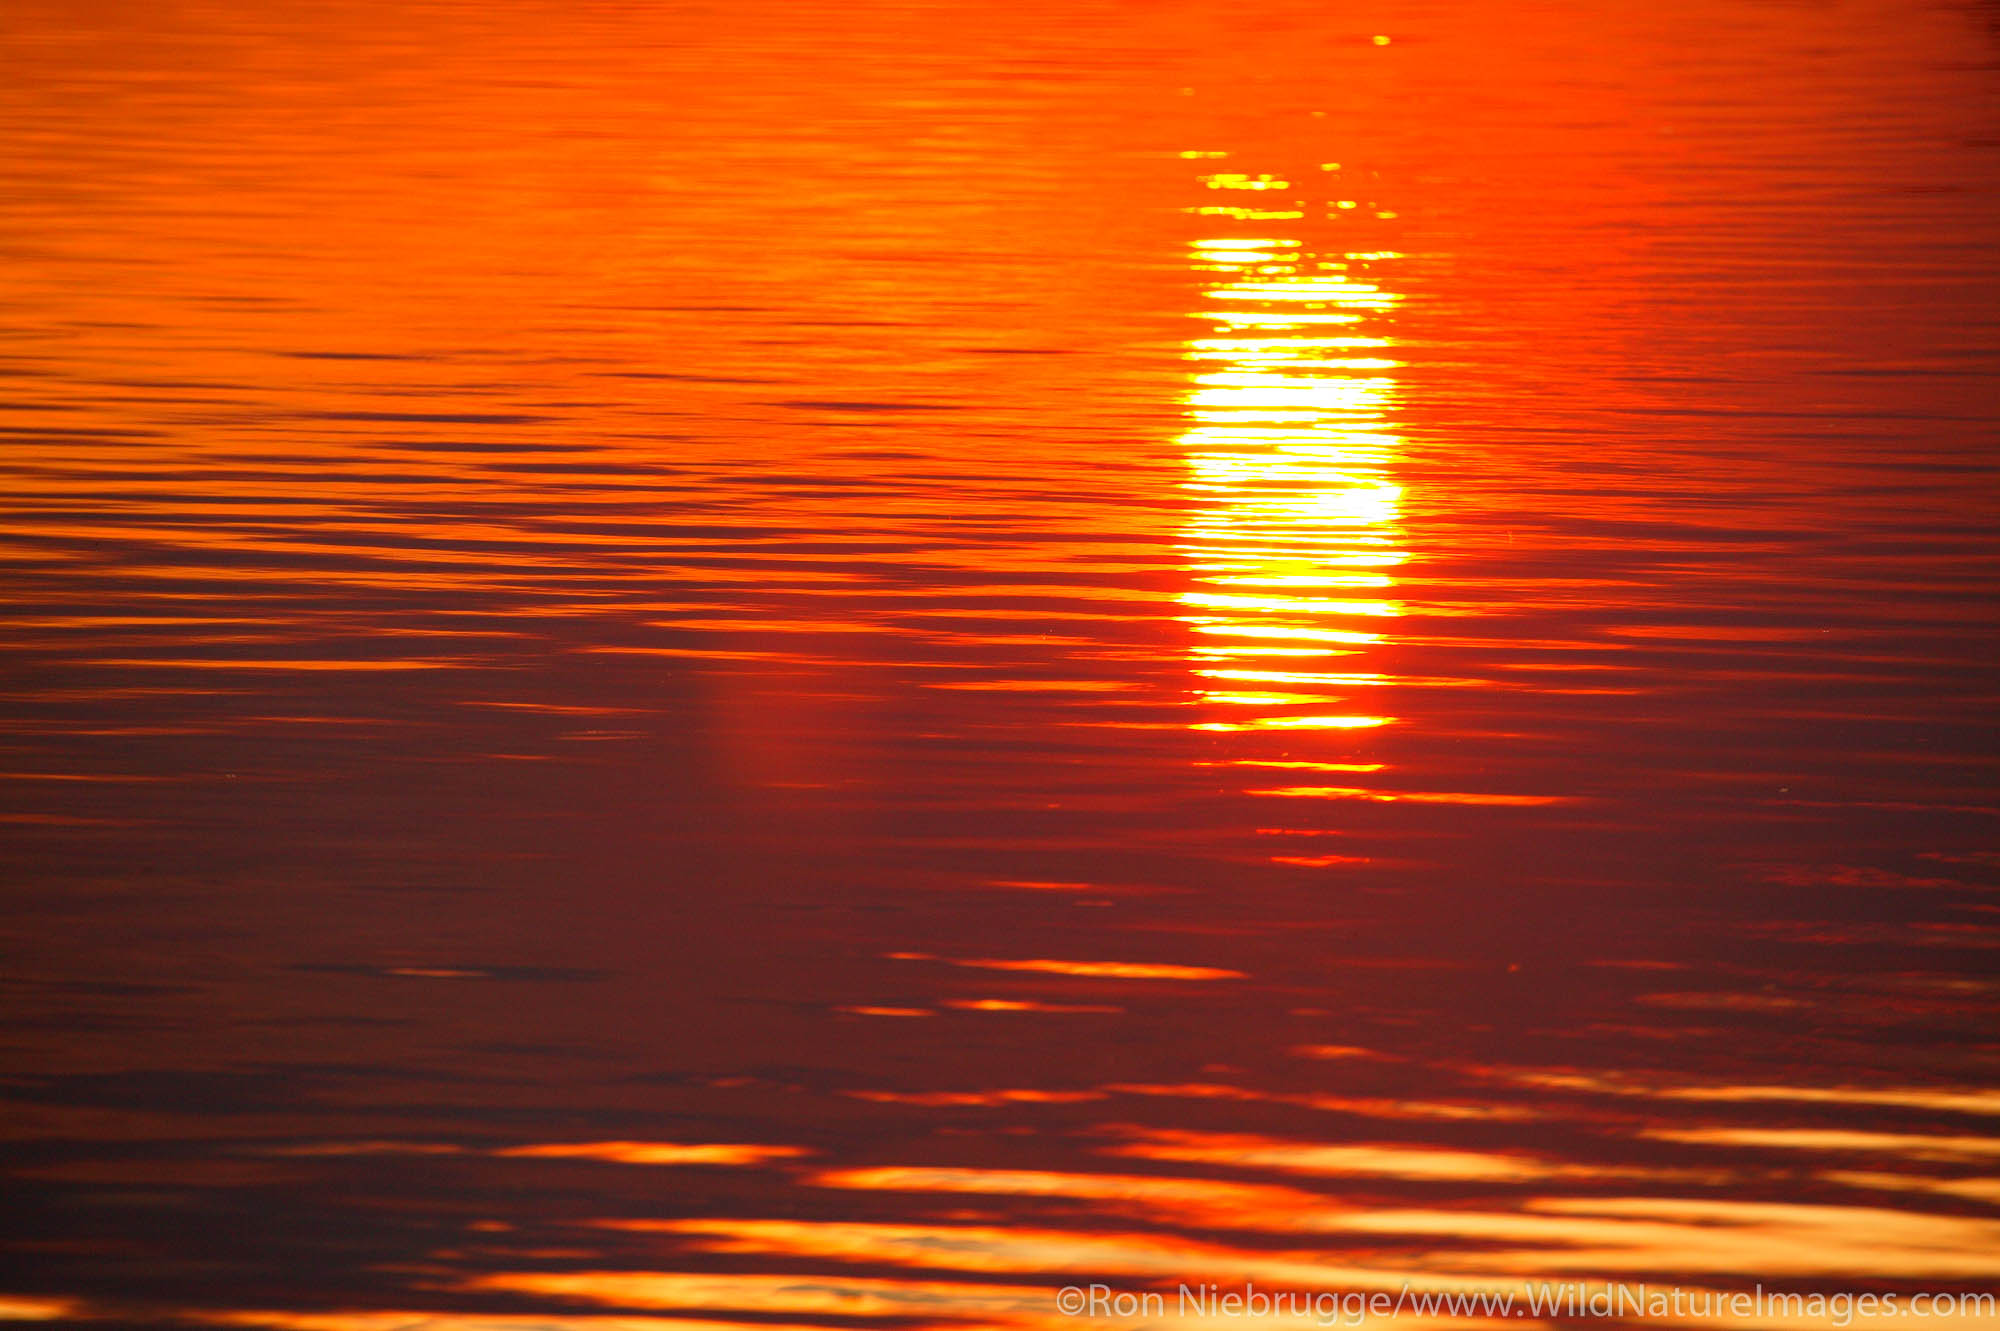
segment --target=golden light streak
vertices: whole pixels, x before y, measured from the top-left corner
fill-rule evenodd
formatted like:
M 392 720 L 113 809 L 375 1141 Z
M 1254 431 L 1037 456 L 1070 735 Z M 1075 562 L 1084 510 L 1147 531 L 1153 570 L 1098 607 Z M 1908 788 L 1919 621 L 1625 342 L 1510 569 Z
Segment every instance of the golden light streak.
M 809 1154 L 805 1149 L 792 1146 L 724 1143 L 692 1144 L 627 1141 L 586 1142 L 542 1144 L 503 1149 L 493 1154 L 507 1158 L 577 1159 L 636 1165 L 753 1165 Z
M 1355 621 L 1398 617 L 1394 571 L 1408 559 L 1397 530 L 1404 492 L 1390 469 L 1403 444 L 1390 425 L 1395 395 L 1393 339 L 1375 328 L 1334 335 L 1324 326 L 1378 321 L 1403 298 L 1377 281 L 1359 281 L 1345 271 L 1350 262 L 1395 258 L 1390 252 L 1352 249 L 1321 255 L 1303 238 L 1265 232 L 1192 240 L 1188 263 L 1207 280 L 1200 308 L 1191 313 L 1215 331 L 1185 342 L 1187 428 L 1179 437 L 1187 473 L 1182 487 L 1195 500 L 1181 542 L 1193 580 L 1179 597 L 1188 629 L 1207 640 L 1191 652 L 1199 704 L 1240 714 L 1191 720 L 1191 729 L 1218 733 L 1363 731 L 1392 723 L 1392 716 L 1331 706 L 1346 690 L 1394 682 L 1383 673 L 1313 669 L 1314 663 L 1383 642 L 1384 635 L 1351 627 Z M 1234 173 L 1203 178 L 1210 187 L 1277 189 L 1269 177 Z
M 1095 962 L 1047 959 L 964 959 L 936 957 L 925 953 L 900 952 L 886 955 L 895 960 L 935 960 L 962 967 L 1004 971 L 1069 975 L 1083 978 L 1209 980 L 1245 978 L 1242 972 L 1212 967 L 1147 963 Z

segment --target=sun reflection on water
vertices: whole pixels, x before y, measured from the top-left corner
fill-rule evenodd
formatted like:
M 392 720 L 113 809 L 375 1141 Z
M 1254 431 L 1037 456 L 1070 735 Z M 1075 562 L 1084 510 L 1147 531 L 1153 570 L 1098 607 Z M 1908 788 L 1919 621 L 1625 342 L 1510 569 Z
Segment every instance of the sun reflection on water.
M 1384 641 L 1388 623 L 1402 612 L 1393 571 L 1407 559 L 1399 529 L 1403 490 L 1392 474 L 1403 441 L 1392 429 L 1396 362 L 1383 320 L 1402 297 L 1353 271 L 1397 255 L 1317 250 L 1298 237 L 1214 236 L 1191 242 L 1189 262 L 1206 279 L 1200 318 L 1212 328 L 1184 345 L 1191 381 L 1183 399 L 1191 425 L 1181 436 L 1194 512 L 1182 535 L 1194 580 L 1180 598 L 1196 640 L 1191 652 L 1202 711 L 1196 730 L 1366 730 L 1395 720 L 1356 700 L 1387 677 L 1333 662 Z

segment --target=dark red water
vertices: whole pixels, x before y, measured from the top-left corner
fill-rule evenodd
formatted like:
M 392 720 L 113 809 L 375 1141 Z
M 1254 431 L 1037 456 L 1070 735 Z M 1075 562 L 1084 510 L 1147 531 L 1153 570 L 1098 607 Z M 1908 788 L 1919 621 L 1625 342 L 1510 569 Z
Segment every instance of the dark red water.
M 1970 5 L 1109 3 L 14 5 L 1 46 L 0 326 L 6 1213 L 3 1318 L 316 1331 L 1236 1325 L 1172 1309 L 1179 1284 L 1363 1295 L 1570 1280 L 1716 1292 L 1974 1293 L 2000 1278 L 2000 825 L 1996 825 L 2000 171 L 1995 11 Z M 1060 1286 L 1166 1292 L 1169 1317 L 1064 1314 Z M 1624 1319 L 1776 1327 L 1836 1324 L 1759 1305 Z

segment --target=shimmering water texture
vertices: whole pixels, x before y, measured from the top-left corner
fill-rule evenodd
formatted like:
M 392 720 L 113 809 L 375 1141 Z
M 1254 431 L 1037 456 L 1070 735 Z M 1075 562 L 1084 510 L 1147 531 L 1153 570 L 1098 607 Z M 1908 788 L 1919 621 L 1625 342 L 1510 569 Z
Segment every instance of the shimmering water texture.
M 0 562 L 4 905 L 4 1319 L 309 1331 L 1310 1325 L 1294 1316 L 1062 1314 L 1059 1286 L 1364 1294 L 1614 1282 L 1711 1299 L 1625 1322 L 1825 1327 L 1829 1317 L 1728 1294 L 1980 1293 L 2000 1279 L 2000 856 L 1994 748 L 2000 153 L 1995 11 L 1970 4 L 1007 3 L 97 5 L 23 0 L 0 31 Z M 1537 1323 L 1409 1310 L 1385 1321 Z

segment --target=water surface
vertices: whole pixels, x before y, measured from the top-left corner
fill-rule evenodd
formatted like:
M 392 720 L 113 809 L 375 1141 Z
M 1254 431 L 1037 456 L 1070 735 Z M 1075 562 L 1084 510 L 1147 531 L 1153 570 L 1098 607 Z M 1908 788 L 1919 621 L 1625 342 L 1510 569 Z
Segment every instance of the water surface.
M 1158 4 L 307 5 L 17 5 L 0 55 L 4 592 L 7 1315 L 73 1323 L 323 1329 L 674 1326 L 1059 1328 L 1058 1286 L 1389 1291 L 1617 1280 L 1704 1291 L 1975 1291 L 2000 1278 L 1994 722 L 2000 175 L 1994 11 L 1971 5 L 1683 3 L 1656 15 L 1566 3 Z

